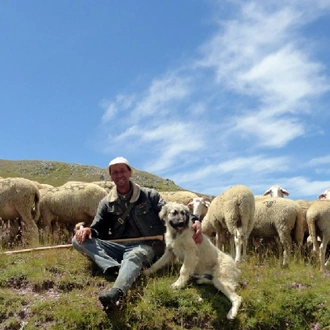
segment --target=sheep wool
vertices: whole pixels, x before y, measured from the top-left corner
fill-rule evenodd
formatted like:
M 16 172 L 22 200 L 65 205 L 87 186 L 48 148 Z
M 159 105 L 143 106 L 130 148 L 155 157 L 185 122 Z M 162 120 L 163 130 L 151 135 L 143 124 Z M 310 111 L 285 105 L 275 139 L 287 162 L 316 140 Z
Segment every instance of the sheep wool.
M 320 272 L 325 272 L 325 257 L 327 246 L 330 240 L 330 200 L 320 200 L 314 202 L 308 209 L 306 215 L 307 222 L 311 239 L 313 244 L 313 252 L 319 252 L 320 268 Z M 317 240 L 318 236 L 322 238 L 320 246 Z
M 191 199 L 198 197 L 198 195 L 192 192 L 188 191 L 162 191 L 164 192 L 160 192 L 161 197 L 167 202 L 175 202 L 187 205 Z
M 40 207 L 40 218 L 38 222 L 38 226 L 43 231 L 46 238 L 47 238 L 53 225 L 62 224 L 72 227 L 72 233 L 75 224 L 79 222 L 83 222 L 88 226 L 92 221 L 95 216 L 100 201 L 108 194 L 105 189 L 93 183 L 75 182 L 70 182 L 58 187 L 41 190 Z
M 258 197 L 255 198 L 255 217 L 254 226 L 250 236 L 253 237 L 261 237 L 263 238 L 272 237 L 276 238 L 278 236 L 283 249 L 283 265 L 289 264 L 290 255 L 292 248 L 292 244 L 291 233 L 293 232 L 294 239 L 299 249 L 301 248 L 303 241 L 304 234 L 302 209 L 298 203 L 292 200 L 278 197 Z
M 209 236 L 215 231 L 217 234 L 217 244 L 220 249 L 220 243 L 225 242 L 225 237 L 229 235 L 231 251 L 231 255 L 234 257 L 236 262 L 240 262 L 242 257 L 242 249 L 243 251 L 243 259 L 246 259 L 246 251 L 248 238 L 252 230 L 254 221 L 255 203 L 254 196 L 251 190 L 247 187 L 243 185 L 238 185 L 232 187 L 213 199 L 202 222 L 202 231 Z
M 23 245 L 29 245 L 34 246 L 39 244 L 39 237 L 38 228 L 35 221 L 39 218 L 40 212 L 40 194 L 36 185 L 30 180 L 23 178 L 8 178 L 0 180 L 0 217 L 4 220 L 12 220 L 18 218 L 21 220 L 22 242 Z

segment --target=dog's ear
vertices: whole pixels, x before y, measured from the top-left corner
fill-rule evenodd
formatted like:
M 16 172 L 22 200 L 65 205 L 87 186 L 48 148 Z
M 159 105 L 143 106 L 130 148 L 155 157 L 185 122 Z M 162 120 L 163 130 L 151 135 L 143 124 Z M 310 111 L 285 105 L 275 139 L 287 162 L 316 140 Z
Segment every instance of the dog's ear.
M 168 209 L 166 204 L 164 205 L 163 206 L 160 212 L 159 213 L 159 218 L 161 219 L 165 219 L 167 214 Z

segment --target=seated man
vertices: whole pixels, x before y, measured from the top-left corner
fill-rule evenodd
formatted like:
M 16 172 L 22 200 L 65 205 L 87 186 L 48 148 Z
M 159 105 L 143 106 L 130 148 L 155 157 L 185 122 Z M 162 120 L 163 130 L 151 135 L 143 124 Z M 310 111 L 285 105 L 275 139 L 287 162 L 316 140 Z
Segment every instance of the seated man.
M 148 236 L 163 235 L 166 229 L 163 222 L 158 215 L 165 202 L 156 190 L 147 188 L 142 188 L 130 180 L 134 170 L 126 159 L 118 156 L 109 163 L 109 173 L 115 185 L 107 196 L 101 200 L 95 217 L 90 227 L 81 228 L 76 233 L 72 241 L 74 247 L 81 253 L 88 256 L 92 260 L 105 272 L 115 267 L 119 268 L 118 275 L 111 289 L 107 292 L 100 294 L 99 299 L 105 309 L 118 305 L 124 295 L 136 280 L 145 264 L 149 266 L 155 258 L 160 257 L 164 251 L 165 245 L 164 241 L 156 241 L 148 240 Z M 194 229 L 196 233 L 194 237 L 196 243 L 200 243 L 202 238 L 200 222 L 195 218 Z M 119 244 L 108 240 L 120 238 L 128 240 Z M 141 241 L 141 237 L 147 238 Z M 139 237 L 139 241 L 133 240 Z

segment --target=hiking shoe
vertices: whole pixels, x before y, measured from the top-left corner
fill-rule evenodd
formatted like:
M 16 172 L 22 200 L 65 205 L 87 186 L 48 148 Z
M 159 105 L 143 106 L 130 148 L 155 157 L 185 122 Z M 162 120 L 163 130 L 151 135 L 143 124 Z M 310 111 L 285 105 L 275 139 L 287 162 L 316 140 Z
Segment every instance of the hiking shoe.
M 112 309 L 120 305 L 120 303 L 123 297 L 123 292 L 121 289 L 117 288 L 111 288 L 110 290 L 106 292 L 99 295 L 99 299 L 105 310 L 106 309 Z

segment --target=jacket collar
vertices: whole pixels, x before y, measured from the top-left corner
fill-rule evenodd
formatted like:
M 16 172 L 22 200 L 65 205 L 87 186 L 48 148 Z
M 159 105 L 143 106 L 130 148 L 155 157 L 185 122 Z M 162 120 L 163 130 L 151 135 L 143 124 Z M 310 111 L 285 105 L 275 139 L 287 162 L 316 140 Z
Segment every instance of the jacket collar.
M 135 183 L 131 181 L 130 181 L 132 186 L 133 192 L 130 201 L 130 203 L 133 203 L 137 201 L 139 197 L 140 193 L 140 186 Z M 110 202 L 114 202 L 119 199 L 116 186 L 114 186 L 110 191 L 108 195 L 108 201 Z

